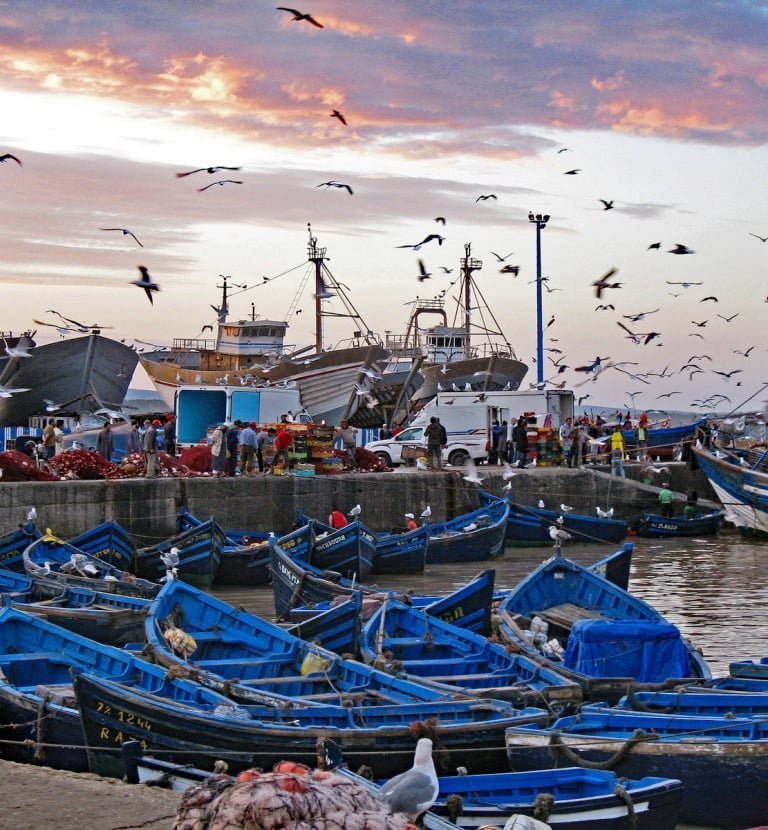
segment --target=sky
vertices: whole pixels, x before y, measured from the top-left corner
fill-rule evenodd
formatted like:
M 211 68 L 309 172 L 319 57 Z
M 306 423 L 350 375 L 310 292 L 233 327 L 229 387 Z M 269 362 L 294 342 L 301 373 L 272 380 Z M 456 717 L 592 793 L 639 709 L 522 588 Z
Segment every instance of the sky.
M 768 231 L 768 3 L 758 0 L 664 2 L 471 0 L 311 1 L 301 6 L 322 28 L 260 0 L 128 0 L 96 1 L 0 0 L 0 154 L 14 154 L 0 165 L 0 330 L 37 329 L 38 343 L 57 337 L 50 308 L 129 342 L 169 345 L 174 337 L 193 337 L 214 320 L 221 274 L 249 287 L 231 297 L 231 318 L 289 319 L 288 342 L 300 346 L 314 342 L 312 280 L 306 281 L 307 223 L 370 330 L 404 333 L 411 300 L 444 295 L 450 314 L 465 243 L 483 264 L 474 277 L 517 356 L 530 367 L 522 387 L 536 380 L 536 227 L 527 220 L 530 211 L 552 217 L 541 233 L 545 379 L 572 387 L 579 399 L 645 409 L 760 409 L 767 397 Z M 131 282 L 143 264 L 161 288 L 152 305 Z M 347 320 L 337 319 L 325 331 L 328 345 L 342 343 L 352 334 Z M 597 375 L 575 370 L 599 356 L 608 367 Z M 592 283 L 613 269 L 612 284 L 598 299 Z M 178 173 L 215 166 L 240 168 L 179 177 Z M 517 276 L 502 273 L 497 254 L 520 268 Z M 431 234 L 442 235 L 416 251 L 409 247 Z M 353 190 L 317 186 L 328 180 L 347 184 Z M 138 370 L 133 384 L 149 388 L 148 377 Z M 431 277 L 419 282 L 419 258 Z M 679 243 L 694 253 L 671 254 Z M 128 228 L 135 238 L 103 227 Z

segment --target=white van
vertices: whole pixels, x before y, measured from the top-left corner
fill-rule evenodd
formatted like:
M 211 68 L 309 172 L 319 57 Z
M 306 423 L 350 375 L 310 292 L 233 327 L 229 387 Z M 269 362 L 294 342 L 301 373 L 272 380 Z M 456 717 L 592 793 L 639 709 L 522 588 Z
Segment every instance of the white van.
M 444 463 L 459 467 L 465 465 L 469 457 L 478 464 L 488 458 L 494 420 L 500 422 L 510 420 L 510 411 L 496 406 L 428 406 L 418 413 L 409 426 L 392 438 L 366 443 L 365 448 L 374 453 L 389 466 L 396 466 L 407 461 L 403 456 L 403 448 L 426 448 L 424 432 L 432 417 L 437 417 L 446 430 L 447 442 L 442 453 Z

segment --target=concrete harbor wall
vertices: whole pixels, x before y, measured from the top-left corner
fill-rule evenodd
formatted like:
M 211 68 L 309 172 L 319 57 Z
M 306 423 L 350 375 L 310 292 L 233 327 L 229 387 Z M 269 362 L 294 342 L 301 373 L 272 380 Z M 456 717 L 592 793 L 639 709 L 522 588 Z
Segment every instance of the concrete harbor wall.
M 183 507 L 201 519 L 215 516 L 225 528 L 286 532 L 293 527 L 298 508 L 317 518 L 327 516 L 333 503 L 345 512 L 360 503 L 363 521 L 377 531 L 404 526 L 404 512 L 419 514 L 428 503 L 432 511 L 432 522 L 450 518 L 478 507 L 476 486 L 465 481 L 460 471 L 438 473 L 403 470 L 396 472 L 310 477 L 286 476 L 260 476 L 225 479 L 195 478 L 13 483 L 0 484 L 0 531 L 8 532 L 21 523 L 30 507 L 36 507 L 39 528 L 48 528 L 65 539 L 108 519 L 119 521 L 140 545 L 149 545 L 174 533 L 176 513 Z M 633 480 L 630 466 L 627 479 L 616 478 L 599 469 L 589 467 L 580 469 L 539 468 L 522 471 L 512 478 L 512 500 L 534 507 L 541 499 L 550 510 L 565 502 L 581 513 L 594 515 L 596 506 L 615 508 L 615 517 L 635 521 L 643 510 L 658 511 L 658 489 Z M 694 473 L 684 464 L 672 463 L 667 477 L 681 502 L 692 486 L 696 488 L 702 500 L 712 494 L 700 470 Z M 485 489 L 498 494 L 505 493 L 499 467 L 481 467 Z

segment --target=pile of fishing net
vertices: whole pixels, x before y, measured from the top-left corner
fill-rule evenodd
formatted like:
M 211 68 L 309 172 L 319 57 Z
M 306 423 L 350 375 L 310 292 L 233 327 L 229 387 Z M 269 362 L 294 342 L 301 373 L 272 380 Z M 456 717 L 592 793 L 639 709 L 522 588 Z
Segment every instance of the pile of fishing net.
M 59 478 L 73 478 L 85 480 L 115 479 L 128 477 L 130 473 L 126 472 L 118 465 L 104 459 L 96 453 L 88 450 L 72 450 L 60 454 L 50 459 L 49 464 Z
M 25 453 L 14 450 L 0 453 L 0 482 L 54 481 L 58 478 L 45 470 L 39 469 L 34 459 Z
M 292 762 L 280 762 L 270 774 L 248 769 L 235 779 L 225 775 L 214 775 L 205 782 L 186 791 L 182 798 L 172 830 L 417 830 L 403 814 L 389 814 L 384 803 L 358 783 L 326 771 L 312 770 Z
M 365 472 L 388 472 L 393 469 L 379 459 L 376 454 L 362 447 L 355 448 L 355 460 L 358 470 Z M 347 461 L 347 455 L 345 451 L 334 449 L 334 456 L 339 457 Z M 344 470 L 347 471 L 350 469 L 345 463 Z
M 199 444 L 194 446 L 183 449 L 180 456 L 180 462 L 193 471 L 201 473 L 211 472 L 212 466 L 212 455 L 210 446 L 206 444 Z

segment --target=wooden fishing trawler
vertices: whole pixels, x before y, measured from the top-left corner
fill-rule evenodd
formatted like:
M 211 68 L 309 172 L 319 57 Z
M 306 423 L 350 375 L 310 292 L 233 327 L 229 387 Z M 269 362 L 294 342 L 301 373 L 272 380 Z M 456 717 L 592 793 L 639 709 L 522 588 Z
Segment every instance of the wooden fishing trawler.
M 364 386 L 371 381 L 364 373 L 376 374 L 377 365 L 385 361 L 389 354 L 349 300 L 344 289 L 326 266 L 326 249 L 319 247 L 310 230 L 307 258 L 314 275 L 315 329 L 315 345 L 291 351 L 284 342 L 289 322 L 259 318 L 252 307 L 251 319 L 228 320 L 230 295 L 228 277 L 223 277 L 221 305 L 217 308 L 216 338 L 210 339 L 174 338 L 171 348 L 142 353 L 139 359 L 162 398 L 171 409 L 179 386 L 218 386 L 230 384 L 248 386 L 290 385 L 300 391 L 302 407 L 318 422 L 338 423 L 341 418 L 350 416 L 359 405 L 361 396 L 355 395 L 355 384 Z M 324 319 L 332 316 L 349 318 L 357 328 L 347 347 L 328 350 L 324 341 Z M 336 297 L 344 308 L 344 313 L 327 310 L 326 303 Z M 300 294 L 300 290 L 289 309 L 288 318 L 295 312 Z M 249 288 L 240 286 L 239 294 Z

